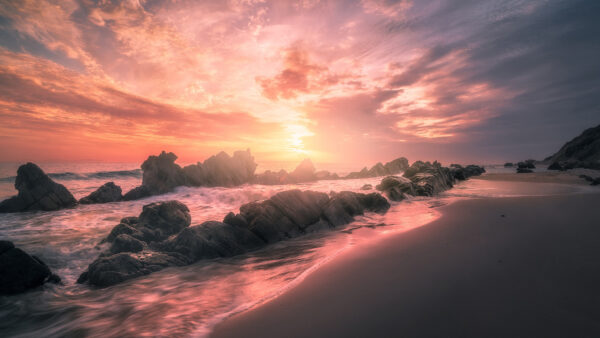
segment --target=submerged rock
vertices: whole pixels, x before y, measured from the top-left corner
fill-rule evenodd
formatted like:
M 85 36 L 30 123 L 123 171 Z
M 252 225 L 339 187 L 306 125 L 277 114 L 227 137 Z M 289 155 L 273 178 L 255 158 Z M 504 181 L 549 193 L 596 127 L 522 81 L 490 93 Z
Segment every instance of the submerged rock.
M 13 243 L 9 241 L 0 241 L 0 294 L 4 295 L 21 293 L 40 286 L 47 282 L 51 282 L 56 283 L 60 282 L 60 278 L 52 273 L 45 263 L 35 256 L 28 254 L 22 250 L 15 247 Z
M 83 204 L 104 203 L 114 202 L 122 200 L 122 191 L 120 187 L 114 184 L 114 182 L 108 182 L 103 185 L 95 191 L 80 200 L 79 203 Z
M 0 212 L 15 212 L 35 210 L 51 211 L 74 206 L 78 203 L 71 193 L 62 185 L 55 182 L 46 175 L 38 166 L 33 163 L 28 163 L 18 168 L 15 183 L 15 187 L 18 191 L 17 195 L 0 202 Z
M 238 214 L 230 213 L 226 215 L 222 222 L 210 221 L 191 227 L 189 211 L 186 206 L 177 201 L 160 202 L 146 205 L 139 217 L 124 218 L 121 223 L 114 227 L 104 242 L 112 243 L 110 249 L 89 265 L 88 270 L 81 275 L 78 282 L 102 287 L 111 285 L 156 271 L 169 266 L 181 266 L 203 259 L 234 256 L 260 248 L 268 244 L 309 233 L 331 228 L 349 223 L 357 216 L 367 211 L 381 213 L 386 212 L 390 206 L 386 199 L 377 193 L 365 194 L 350 192 L 333 193 L 330 198 L 327 194 L 311 191 L 290 190 L 277 193 L 266 201 L 249 203 L 242 206 Z

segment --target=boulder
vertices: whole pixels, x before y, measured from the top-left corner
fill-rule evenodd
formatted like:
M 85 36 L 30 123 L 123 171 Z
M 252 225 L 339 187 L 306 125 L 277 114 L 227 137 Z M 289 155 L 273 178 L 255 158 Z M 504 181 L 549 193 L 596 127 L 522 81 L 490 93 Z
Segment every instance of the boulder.
M 202 163 L 199 162 L 195 165 L 186 166 L 183 171 L 189 186 L 221 186 L 226 187 L 237 186 L 254 180 L 254 173 L 257 166 L 249 149 L 245 151 L 237 151 L 230 157 L 226 152 L 221 152 L 207 159 Z
M 400 201 L 406 198 L 406 195 L 410 195 L 412 196 L 416 195 L 415 189 L 413 183 L 410 179 L 404 177 L 398 176 L 388 176 L 382 180 L 380 184 L 376 186 L 376 189 L 383 192 L 387 198 L 393 201 Z
M 511 162 L 506 162 L 504 165 L 504 167 L 512 167 L 515 165 Z
M 5 295 L 21 293 L 40 286 L 47 282 L 51 282 L 56 283 L 60 282 L 60 278 L 52 273 L 45 263 L 35 256 L 30 255 L 20 249 L 15 247 L 13 243 L 9 241 L 0 241 L 0 294 Z
M 142 186 L 146 187 L 149 192 L 153 195 L 167 193 L 172 191 L 179 186 L 185 185 L 187 181 L 183 171 L 179 165 L 175 164 L 177 157 L 174 153 L 162 151 L 160 155 L 156 156 L 149 156 L 147 160 L 143 162 L 141 167 L 143 171 Z
M 71 193 L 62 185 L 55 182 L 51 179 L 36 165 L 32 163 L 28 163 L 18 168 L 15 183 L 15 187 L 18 191 L 17 195 L 0 202 L 0 212 L 15 212 L 35 210 L 51 211 L 74 206 L 78 203 Z
M 145 246 L 143 242 L 135 238 L 128 234 L 120 234 L 112 241 L 112 245 L 110 248 L 110 252 L 114 254 L 124 252 L 139 252 L 143 250 Z
M 87 196 L 80 199 L 79 203 L 83 204 L 104 203 L 120 201 L 123 197 L 121 188 L 112 182 L 108 182 L 103 185 L 93 192 Z
M 519 173 L 533 173 L 533 170 L 526 168 L 517 168 L 516 172 Z
M 535 167 L 535 160 L 529 159 L 529 160 L 518 162 L 517 167 L 523 169 L 534 169 Z
M 475 165 L 468 165 L 464 167 L 458 164 L 451 164 L 449 169 L 456 180 L 465 180 L 473 176 L 478 176 L 486 172 L 483 167 Z
M 152 196 L 152 193 L 148 187 L 142 185 L 132 189 L 124 195 L 123 195 L 122 199 L 123 201 L 127 201 L 136 200 Z
M 361 188 L 361 190 L 369 190 L 373 189 L 373 186 L 370 184 L 364 184 Z

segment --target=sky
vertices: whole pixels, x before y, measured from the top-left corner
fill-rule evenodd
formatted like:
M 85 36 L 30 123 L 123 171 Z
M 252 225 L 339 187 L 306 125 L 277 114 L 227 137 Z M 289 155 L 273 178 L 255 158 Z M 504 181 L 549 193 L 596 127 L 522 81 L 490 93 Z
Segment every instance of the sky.
M 541 159 L 555 152 L 562 144 L 600 121 L 600 1 L 473 0 L 449 1 L 370 0 L 354 1 L 301 0 L 113 1 L 76 1 L 0 0 L 0 161 L 99 161 L 136 162 L 164 150 L 175 152 L 182 163 L 193 163 L 218 152 L 250 149 L 259 163 L 295 163 L 307 157 L 324 166 L 333 164 L 361 166 L 405 156 L 412 162 L 416 159 L 449 162 L 498 163 L 532 158 Z

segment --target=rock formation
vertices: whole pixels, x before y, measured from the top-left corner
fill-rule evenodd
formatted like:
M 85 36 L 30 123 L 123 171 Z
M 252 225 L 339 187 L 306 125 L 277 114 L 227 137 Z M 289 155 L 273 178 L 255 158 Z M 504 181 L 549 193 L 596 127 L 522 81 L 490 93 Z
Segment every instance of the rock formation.
M 428 162 L 416 161 L 405 171 L 403 176 L 389 176 L 383 179 L 376 189 L 383 192 L 390 200 L 396 201 L 400 201 L 404 199 L 408 196 L 430 196 L 452 188 L 456 180 L 465 180 L 470 177 L 480 175 L 485 172 L 485 168 L 474 165 L 470 165 L 463 167 L 454 163 L 450 168 L 443 167 L 437 161 L 433 163 Z
M 548 168 L 550 170 L 564 170 L 578 168 L 600 169 L 600 125 L 586 130 L 581 134 L 565 144 L 558 152 L 544 159 L 544 162 L 550 164 Z
M 375 165 L 370 169 L 364 168 L 358 172 L 353 172 L 344 177 L 345 179 L 366 178 L 384 176 L 397 174 L 405 170 L 409 167 L 407 158 L 401 157 L 385 164 L 379 163 Z
M 529 159 L 525 161 L 518 162 L 517 167 L 521 169 L 535 169 L 535 160 L 531 159 Z
M 75 206 L 77 202 L 71 193 L 62 185 L 55 182 L 51 179 L 36 165 L 32 163 L 28 163 L 18 168 L 15 183 L 15 187 L 18 191 L 17 195 L 0 202 L 0 212 L 15 212 L 35 210 L 39 210 L 50 211 Z
M 277 194 L 265 201 L 248 203 L 242 206 L 238 214 L 230 213 L 221 222 L 211 221 L 190 227 L 191 219 L 187 207 L 179 202 L 173 201 L 155 203 L 145 206 L 139 217 L 124 218 L 119 225 L 115 226 L 105 241 L 111 244 L 109 249 L 98 257 L 79 278 L 78 282 L 102 287 L 111 285 L 156 271 L 169 266 L 183 266 L 202 259 L 233 256 L 263 247 L 268 244 L 299 236 L 303 234 L 328 229 L 350 223 L 356 216 L 368 211 L 381 213 L 386 212 L 390 206 L 386 199 L 377 193 L 365 194 L 350 192 L 333 193 L 330 197 L 324 193 L 311 191 L 289 190 Z
M 51 282 L 56 283 L 60 282 L 60 278 L 52 273 L 45 263 L 35 256 L 30 255 L 18 248 L 16 248 L 12 242 L 2 240 L 0 243 L 0 294 L 4 295 L 21 293 L 40 286 L 47 282 Z
M 87 196 L 79 200 L 79 204 L 84 204 L 105 203 L 114 202 L 122 200 L 122 191 L 120 187 L 114 184 L 114 182 L 107 182 L 96 190 Z
M 504 165 L 504 167 L 512 167 L 515 165 L 511 162 L 506 162 Z
M 223 152 L 209 158 L 202 162 L 182 168 L 174 162 L 177 158 L 176 154 L 163 152 L 157 156 L 151 156 L 142 164 L 143 176 L 142 185 L 131 190 L 123 196 L 123 200 L 133 200 L 159 194 L 168 193 L 180 186 L 216 186 L 231 187 L 250 182 L 254 177 L 254 172 L 257 166 L 249 150 L 245 151 L 236 151 L 232 157 Z

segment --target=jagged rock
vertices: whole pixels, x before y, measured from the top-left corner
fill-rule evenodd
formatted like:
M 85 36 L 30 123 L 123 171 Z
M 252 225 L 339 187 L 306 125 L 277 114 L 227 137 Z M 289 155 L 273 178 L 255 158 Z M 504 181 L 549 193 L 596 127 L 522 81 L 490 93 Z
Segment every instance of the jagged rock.
M 465 168 L 458 164 L 450 164 L 450 170 L 455 179 L 460 180 L 465 180 L 473 176 L 478 176 L 486 172 L 483 167 L 475 165 L 467 165 Z
M 123 197 L 121 188 L 112 182 L 108 182 L 103 185 L 93 192 L 84 198 L 80 199 L 79 203 L 83 204 L 104 203 L 120 201 Z
M 313 164 L 310 159 L 305 159 L 296 167 L 294 171 L 290 173 L 290 179 L 295 183 L 310 182 L 316 180 L 315 172 L 316 170 Z
M 160 155 L 156 156 L 149 156 L 147 160 L 143 162 L 142 167 L 143 173 L 142 186 L 145 186 L 151 194 L 161 194 L 173 191 L 176 187 L 185 185 L 187 181 L 183 171 L 179 165 L 175 164 L 177 157 L 174 153 L 162 151 Z
M 359 178 L 365 178 L 382 176 L 389 175 L 393 175 L 405 170 L 409 167 L 407 158 L 401 157 L 385 164 L 379 163 L 375 165 L 370 169 L 364 168 L 359 172 L 353 172 L 344 177 L 348 179 Z
M 47 282 L 51 282 L 56 283 L 60 282 L 60 278 L 52 273 L 45 263 L 35 256 L 30 255 L 18 248 L 15 248 L 13 243 L 9 241 L 0 241 L 0 294 L 6 295 L 11 294 L 21 293 L 40 286 Z
M 107 256 L 102 256 L 90 264 L 87 271 L 80 276 L 77 283 L 88 283 L 100 287 L 105 287 L 120 283 L 126 280 L 152 273 L 171 266 L 184 266 L 192 262 L 181 255 L 156 252 L 124 253 L 125 252 Z
M 558 152 L 544 159 L 544 162 L 554 165 L 552 169 L 549 167 L 550 170 L 564 170 L 576 168 L 600 169 L 600 125 L 587 129 L 581 134 L 565 144 Z
M 323 193 L 311 191 L 290 190 L 276 194 L 269 199 L 261 202 L 253 202 L 241 206 L 239 214 L 228 213 L 222 222 L 210 221 L 191 227 L 189 213 L 186 206 L 176 201 L 155 203 L 145 206 L 139 217 L 124 218 L 111 232 L 105 241 L 113 243 L 110 249 L 99 256 L 80 277 L 78 282 L 101 286 L 107 286 L 150 273 L 169 266 L 177 266 L 189 264 L 201 259 L 233 256 L 257 249 L 271 243 L 305 234 L 330 228 L 351 222 L 356 215 L 360 215 L 367 211 L 383 213 L 388 210 L 390 206 L 386 199 L 377 193 L 365 194 L 350 192 L 343 192 L 329 196 Z
M 335 180 L 339 179 L 339 176 L 335 173 L 330 173 L 329 171 L 321 170 L 323 171 L 319 171 L 315 172 L 315 176 L 314 174 L 316 180 Z
M 376 186 L 376 189 L 383 192 L 387 198 L 393 201 L 400 201 L 406 198 L 406 194 L 407 195 L 415 196 L 416 194 L 413 182 L 409 179 L 404 177 L 396 176 L 388 176 L 382 180 L 380 184 Z
M 504 167 L 512 167 L 515 165 L 511 162 L 506 162 L 504 165 Z
M 78 203 L 71 193 L 62 185 L 55 182 L 46 175 L 38 166 L 33 163 L 28 163 L 18 168 L 15 183 L 15 187 L 18 191 L 18 195 L 12 197 L 4 201 L 0 202 L 0 212 L 15 212 L 35 210 L 51 211 L 74 206 Z
M 187 228 L 182 231 L 175 237 L 167 242 L 164 247 L 170 252 L 176 252 L 195 261 L 205 259 L 220 257 L 228 257 L 244 253 L 256 249 L 265 245 L 265 242 L 246 228 L 214 221 L 209 221 L 197 226 Z
M 183 171 L 189 185 L 194 186 L 219 186 L 228 187 L 240 185 L 249 182 L 254 179 L 254 172 L 257 166 L 249 149 L 245 151 L 236 151 L 231 158 L 227 153 L 222 152 L 207 159 L 202 163 L 186 166 Z
M 152 196 L 152 193 L 148 187 L 142 185 L 132 189 L 124 195 L 123 194 L 122 200 L 124 201 L 128 201 L 141 199 L 147 197 Z
M 144 242 L 137 239 L 128 234 L 119 234 L 114 240 L 111 247 L 110 246 L 110 250 L 113 254 L 124 252 L 138 252 L 144 250 Z

